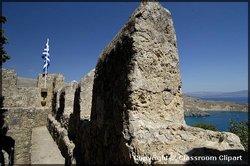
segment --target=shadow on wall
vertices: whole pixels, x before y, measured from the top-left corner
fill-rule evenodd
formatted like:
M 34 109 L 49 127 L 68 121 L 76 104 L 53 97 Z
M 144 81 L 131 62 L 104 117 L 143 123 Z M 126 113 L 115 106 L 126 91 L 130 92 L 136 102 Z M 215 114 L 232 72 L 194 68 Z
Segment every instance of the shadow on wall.
M 15 164 L 14 163 L 14 154 L 15 140 L 12 138 L 8 136 L 6 136 L 8 130 L 8 126 L 5 121 L 5 114 L 3 113 L 7 112 L 7 109 L 2 109 L 1 107 L 0 112 L 0 165 L 4 165 L 5 163 L 11 165 Z M 5 157 L 6 155 L 7 152 L 8 157 Z M 4 98 L 1 98 L 1 102 L 2 104 L 2 99 Z
M 56 120 L 59 121 L 60 121 L 61 116 L 62 117 L 65 107 L 65 92 L 64 92 L 60 94 L 59 105 L 58 112 L 57 110 L 56 116 Z
M 190 151 L 186 153 L 188 157 L 187 158 L 183 158 L 184 160 L 188 160 L 185 165 L 209 165 L 213 164 L 224 165 L 238 164 L 243 165 L 241 164 L 247 165 L 248 163 L 248 152 L 241 150 L 228 150 L 220 151 L 215 149 L 205 148 L 195 148 Z

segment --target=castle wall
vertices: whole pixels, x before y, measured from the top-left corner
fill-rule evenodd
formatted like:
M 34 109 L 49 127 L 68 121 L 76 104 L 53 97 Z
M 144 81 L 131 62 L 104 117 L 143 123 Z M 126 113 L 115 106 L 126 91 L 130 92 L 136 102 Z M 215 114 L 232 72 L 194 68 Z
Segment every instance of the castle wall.
M 181 77 L 179 67 L 179 61 L 176 37 L 171 15 L 169 11 L 156 2 L 143 2 L 136 10 L 125 25 L 100 55 L 96 68 L 86 75 L 79 83 L 75 82 L 65 85 L 63 75 L 47 75 L 47 97 L 43 98 L 40 93 L 44 87 L 44 80 L 40 74 L 38 78 L 38 87 L 34 90 L 16 86 L 16 73 L 12 71 L 7 71 L 4 76 L 4 83 L 10 85 L 4 85 L 5 106 L 9 106 L 6 116 L 10 129 L 8 134 L 16 140 L 16 163 L 28 163 L 30 159 L 29 153 L 30 149 L 31 129 L 39 125 L 45 125 L 47 116 L 47 128 L 55 141 L 66 160 L 66 165 L 77 164 L 192 164 L 204 164 L 204 162 L 186 161 L 180 158 L 185 157 L 193 157 L 200 154 L 205 155 L 231 154 L 237 150 L 242 154 L 244 149 L 238 136 L 228 132 L 216 132 L 188 126 L 185 123 L 181 87 Z M 31 100 L 19 96 L 26 94 L 35 98 Z M 41 103 L 45 99 L 47 105 L 41 109 Z M 214 161 L 206 161 L 205 165 L 210 164 Z M 218 161 L 218 163 L 223 164 L 228 161 Z M 30 104 L 36 107 L 26 107 Z M 20 103 L 15 101 L 24 101 Z
M 2 75 L 1 80 L 3 104 L 0 114 L 1 114 L 1 122 L 4 121 L 4 126 L 8 126 L 8 132 L 0 136 L 6 138 L 6 136 L 14 139 L 15 143 L 14 164 L 25 164 L 30 163 L 31 137 L 32 133 L 32 129 L 35 127 L 43 126 L 47 125 L 47 118 L 48 114 L 52 111 L 51 105 L 51 101 L 52 93 L 53 89 L 64 84 L 64 76 L 55 74 L 53 75 L 48 75 L 47 89 L 48 97 L 46 100 L 47 104 L 43 107 L 40 102 L 44 99 L 41 96 L 41 89 L 43 86 L 42 77 L 40 74 L 36 87 L 32 79 L 32 87 L 27 79 L 23 79 L 18 81 L 16 71 L 7 69 L 1 69 Z M 1 128 L 2 131 L 2 125 Z
M 42 74 L 39 74 L 38 79 L 38 89 L 40 93 L 42 89 L 42 88 L 46 88 L 47 91 L 47 95 L 45 100 L 46 102 L 46 107 L 52 108 L 52 103 L 53 93 L 54 89 L 58 89 L 58 88 L 63 86 L 65 84 L 64 81 L 64 76 L 60 74 L 50 74 L 46 76 L 46 87 L 45 86 L 45 80 L 44 82 L 45 77 L 42 76 Z M 41 105 L 41 101 L 43 101 L 43 97 L 40 95 L 38 99 L 37 105 L 36 106 L 40 107 Z
M 53 93 L 52 106 L 52 114 L 49 114 L 47 127 L 54 140 L 57 144 L 61 152 L 64 157 L 67 164 L 70 164 L 75 163 L 73 153 L 73 149 L 75 148 L 75 144 L 74 144 L 72 139 L 74 139 L 73 137 L 72 131 L 76 130 L 75 122 L 75 118 L 73 116 L 74 101 L 75 93 L 78 83 L 75 81 L 72 82 L 64 85 L 55 89 Z
M 47 116 L 51 110 L 48 108 L 36 108 L 32 107 L 28 108 L 20 107 L 17 107 L 13 108 L 8 108 L 6 113 L 5 114 L 5 121 L 7 122 L 9 130 L 8 129 L 7 136 L 8 136 L 12 137 L 15 141 L 15 152 L 14 163 L 17 164 L 25 164 L 30 163 L 31 137 L 33 127 L 34 128 L 40 126 L 45 126 L 47 123 Z
M 39 89 L 36 87 L 21 87 L 17 86 L 17 76 L 16 71 L 12 70 L 2 69 L 2 96 L 4 96 L 3 105 L 3 107 L 7 108 L 16 107 L 35 107 L 37 104 L 39 96 Z
M 84 163 L 81 161 L 81 157 L 84 153 L 81 147 L 87 145 L 83 142 L 87 142 L 88 138 L 88 134 L 86 132 L 88 129 L 88 123 L 90 119 L 91 110 L 92 94 L 94 75 L 94 70 L 91 70 L 88 74 L 81 79 L 79 83 L 74 81 L 70 83 L 58 88 L 54 90 L 53 95 L 52 110 L 52 114 L 48 116 L 48 123 L 47 127 L 53 138 L 57 144 L 62 154 L 65 158 L 67 164 L 80 163 Z

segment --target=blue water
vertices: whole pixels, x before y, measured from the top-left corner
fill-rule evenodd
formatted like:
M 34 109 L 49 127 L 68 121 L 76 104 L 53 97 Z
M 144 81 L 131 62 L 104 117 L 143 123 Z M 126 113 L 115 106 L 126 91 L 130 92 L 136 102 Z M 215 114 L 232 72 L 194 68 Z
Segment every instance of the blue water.
M 218 130 L 221 131 L 229 131 L 230 125 L 230 121 L 233 120 L 238 121 L 236 122 L 243 121 L 248 121 L 248 112 L 230 111 L 209 111 L 210 116 L 206 117 L 185 117 L 186 124 L 191 125 L 197 123 L 206 123 L 215 125 Z
M 222 97 L 220 98 L 200 98 L 204 100 L 221 101 L 236 102 L 241 103 L 248 103 L 248 97 Z

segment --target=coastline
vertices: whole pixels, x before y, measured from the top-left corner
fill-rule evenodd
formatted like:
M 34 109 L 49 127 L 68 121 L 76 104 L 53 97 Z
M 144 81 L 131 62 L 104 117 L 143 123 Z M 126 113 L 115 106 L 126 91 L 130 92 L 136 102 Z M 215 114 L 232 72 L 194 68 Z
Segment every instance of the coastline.
M 192 116 L 209 116 L 209 112 L 212 111 L 231 111 L 244 112 L 248 112 L 248 104 L 234 102 L 222 101 L 217 101 L 207 100 L 196 98 L 189 96 L 183 95 L 184 107 L 184 111 L 185 117 Z

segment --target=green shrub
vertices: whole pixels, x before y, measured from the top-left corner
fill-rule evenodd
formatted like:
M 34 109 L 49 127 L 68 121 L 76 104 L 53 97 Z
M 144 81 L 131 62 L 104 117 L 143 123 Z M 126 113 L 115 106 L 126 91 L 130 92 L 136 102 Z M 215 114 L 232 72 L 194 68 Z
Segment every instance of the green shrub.
M 233 120 L 232 119 L 230 123 L 231 125 L 230 129 L 229 131 L 235 134 L 240 137 L 241 142 L 247 152 L 248 150 L 248 122 L 237 122 Z
M 208 130 L 217 131 L 218 131 L 218 130 L 215 125 L 211 124 L 201 123 L 197 123 L 192 125 L 193 127 L 197 127 Z

